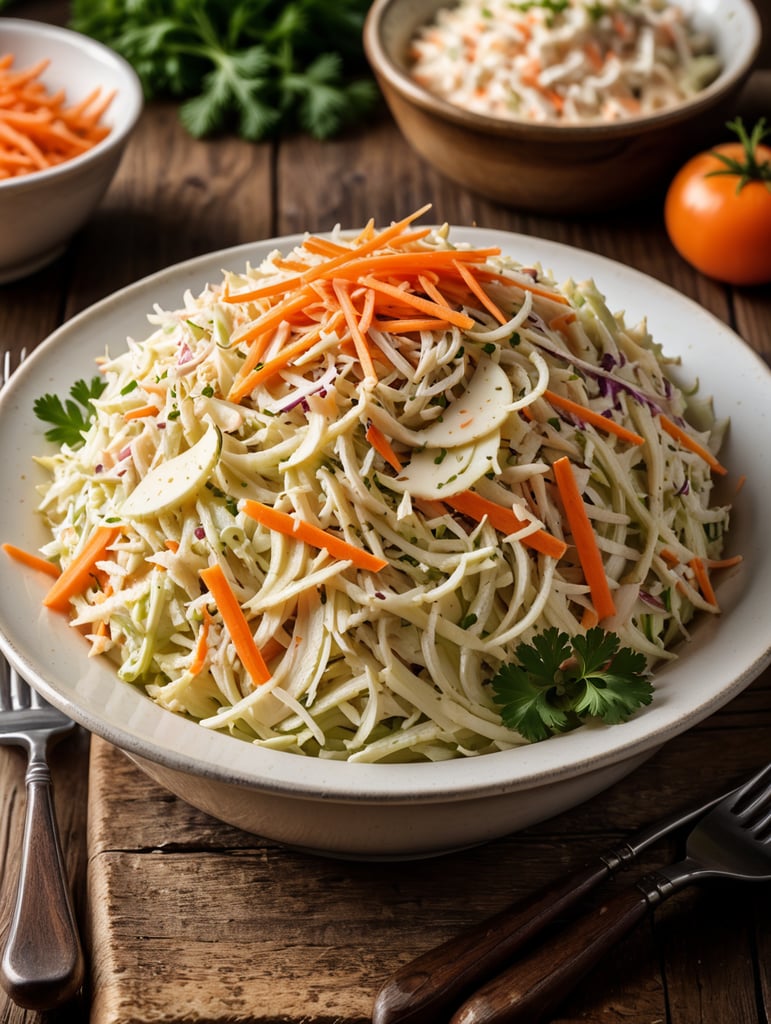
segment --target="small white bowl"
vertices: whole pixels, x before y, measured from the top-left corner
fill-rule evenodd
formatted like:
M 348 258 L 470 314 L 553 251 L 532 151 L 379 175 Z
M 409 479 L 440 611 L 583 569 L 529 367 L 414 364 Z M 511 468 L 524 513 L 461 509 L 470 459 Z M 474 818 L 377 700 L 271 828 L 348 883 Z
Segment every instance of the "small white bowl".
M 126 61 L 104 45 L 73 31 L 29 20 L 2 18 L 0 22 L 0 54 L 13 53 L 15 69 L 24 70 L 45 57 L 51 62 L 40 78 L 51 93 L 63 88 L 69 105 L 82 99 L 98 86 L 105 90 L 115 90 L 115 97 L 101 122 L 111 129 L 108 135 L 87 152 L 57 166 L 0 182 L 0 284 L 29 275 L 55 259 L 63 251 L 72 235 L 83 225 L 106 191 L 116 171 L 143 106 L 142 88 L 137 75 Z

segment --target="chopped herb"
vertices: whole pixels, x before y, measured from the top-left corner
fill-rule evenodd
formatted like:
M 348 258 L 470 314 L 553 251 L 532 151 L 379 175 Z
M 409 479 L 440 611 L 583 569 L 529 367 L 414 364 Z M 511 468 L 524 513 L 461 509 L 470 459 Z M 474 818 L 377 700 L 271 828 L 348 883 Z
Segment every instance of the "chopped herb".
M 617 636 L 598 627 L 588 630 L 585 636 L 577 635 L 572 638 L 554 626 L 533 638 L 532 644 L 519 644 L 515 653 L 518 663 L 504 665 L 491 681 L 495 703 L 500 706 L 502 720 L 506 726 L 519 732 L 528 740 L 537 741 L 574 728 L 587 719 L 598 718 L 608 724 L 623 722 L 638 708 L 651 702 L 653 689 L 645 674 L 646 660 L 642 653 L 621 647 Z
M 120 394 L 124 396 L 129 394 L 139 387 L 137 380 L 132 380 L 121 389 Z
M 38 419 L 53 425 L 45 434 L 46 439 L 75 448 L 82 446 L 83 442 L 82 433 L 88 429 L 93 412 L 93 401 L 101 395 L 106 386 L 106 381 L 95 375 L 90 382 L 79 380 L 72 385 L 69 393 L 70 397 L 63 402 L 57 395 L 45 394 L 34 401 L 33 410 Z

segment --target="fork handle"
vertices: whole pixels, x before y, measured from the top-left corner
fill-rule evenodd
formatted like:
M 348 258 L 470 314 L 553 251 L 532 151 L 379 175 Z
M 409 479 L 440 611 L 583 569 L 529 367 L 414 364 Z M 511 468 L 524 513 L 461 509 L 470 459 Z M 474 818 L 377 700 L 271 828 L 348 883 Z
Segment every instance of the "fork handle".
M 645 892 L 636 887 L 632 887 L 584 916 L 544 943 L 533 952 L 483 986 L 461 1006 L 451 1018 L 451 1024 L 535 1024 L 566 997 L 578 983 L 619 941 L 628 931 L 645 917 L 652 905 Z
M 21 865 L 15 907 L 6 947 L 0 965 L 0 983 L 13 1001 L 22 1007 L 39 1010 L 53 1008 L 71 998 L 82 984 L 84 973 L 84 959 L 70 896 L 54 810 L 50 771 L 44 759 L 32 756 L 25 777 L 27 800 Z
M 386 980 L 375 998 L 372 1016 L 373 1024 L 426 1024 L 449 1017 L 452 1009 L 479 984 L 492 976 L 561 914 L 611 875 L 611 866 L 599 858 L 596 863 L 577 871 L 454 936 L 398 969 Z

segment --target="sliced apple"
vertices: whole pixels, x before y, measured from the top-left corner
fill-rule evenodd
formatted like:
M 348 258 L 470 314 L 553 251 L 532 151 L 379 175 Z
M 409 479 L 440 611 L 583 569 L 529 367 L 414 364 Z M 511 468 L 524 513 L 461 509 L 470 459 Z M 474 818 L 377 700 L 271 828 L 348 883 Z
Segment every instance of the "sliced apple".
M 173 458 L 154 467 L 140 482 L 123 503 L 119 513 L 128 518 L 142 518 L 161 514 L 181 505 L 196 494 L 208 480 L 221 452 L 222 436 L 220 429 L 211 423 L 201 438 L 190 448 Z
M 430 499 L 439 499 L 452 496 L 472 487 L 477 481 L 491 471 L 500 472 L 497 460 L 500 443 L 500 432 L 494 429 L 487 436 L 469 444 L 448 448 L 427 448 L 413 455 L 408 465 L 395 477 L 379 476 L 379 481 L 384 485 L 399 492 L 409 491 L 412 496 Z

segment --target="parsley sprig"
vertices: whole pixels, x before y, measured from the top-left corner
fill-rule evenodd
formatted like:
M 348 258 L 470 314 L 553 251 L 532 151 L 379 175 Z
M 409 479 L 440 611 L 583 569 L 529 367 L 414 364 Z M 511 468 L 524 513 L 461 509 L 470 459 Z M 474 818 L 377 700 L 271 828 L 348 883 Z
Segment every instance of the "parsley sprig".
M 495 702 L 500 706 L 502 722 L 530 741 L 538 741 L 576 727 L 587 719 L 598 718 L 608 724 L 620 723 L 630 717 L 636 709 L 651 702 L 653 689 L 646 675 L 646 660 L 643 654 L 621 646 L 617 636 L 597 626 L 572 638 L 552 626 L 534 638 L 531 644 L 521 643 L 514 652 L 518 662 L 502 666 L 491 681 Z
M 186 128 L 195 138 L 232 130 L 253 142 L 283 131 L 301 130 L 324 140 L 360 118 L 374 106 L 378 93 L 364 56 L 360 35 L 370 0 L 235 0 L 73 0 L 71 26 L 98 39 L 122 54 L 136 69 L 147 97 L 170 96 L 185 100 L 179 113 Z
M 48 440 L 75 448 L 80 447 L 83 443 L 82 433 L 88 429 L 94 409 L 93 400 L 99 397 L 106 386 L 106 381 L 95 375 L 89 383 L 81 379 L 75 382 L 70 389 L 68 398 L 63 402 L 58 395 L 46 394 L 36 399 L 33 406 L 34 413 L 40 420 L 54 425 L 44 434 Z

